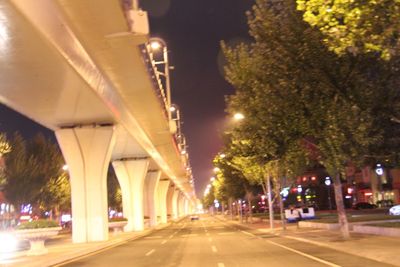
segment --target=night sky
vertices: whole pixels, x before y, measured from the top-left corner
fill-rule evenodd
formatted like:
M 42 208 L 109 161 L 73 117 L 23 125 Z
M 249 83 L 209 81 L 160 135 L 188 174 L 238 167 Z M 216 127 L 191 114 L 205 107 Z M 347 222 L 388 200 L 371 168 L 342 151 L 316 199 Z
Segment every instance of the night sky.
M 233 88 L 222 78 L 221 67 L 220 41 L 223 40 L 229 43 L 235 43 L 248 40 L 247 26 L 245 12 L 251 9 L 254 0 L 141 0 L 141 7 L 150 13 L 150 34 L 165 40 L 168 46 L 170 62 L 175 68 L 171 73 L 172 102 L 179 105 L 183 119 L 183 130 L 189 146 L 189 153 L 194 174 L 197 196 L 201 197 L 206 185 L 212 175 L 212 160 L 221 147 L 221 136 L 225 122 L 225 110 L 224 96 L 234 93 Z M 53 135 L 45 129 L 3 106 L 0 106 L 0 131 L 10 133 L 18 130 L 28 138 L 40 130 L 47 135 Z

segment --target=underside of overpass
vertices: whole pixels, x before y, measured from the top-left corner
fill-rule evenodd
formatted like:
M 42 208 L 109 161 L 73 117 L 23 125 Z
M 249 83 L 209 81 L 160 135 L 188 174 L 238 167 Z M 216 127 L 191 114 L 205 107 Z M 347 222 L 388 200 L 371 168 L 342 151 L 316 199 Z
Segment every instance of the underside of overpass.
M 72 198 L 73 242 L 87 242 L 108 239 L 108 226 L 106 177 L 108 165 L 112 163 L 120 183 L 123 194 L 124 216 L 128 218 L 127 231 L 142 230 L 145 209 L 151 216 L 151 225 L 166 222 L 168 210 L 174 211 L 173 217 L 182 216 L 194 209 L 195 197 L 188 158 L 177 141 L 176 135 L 170 128 L 169 107 L 164 88 L 160 88 L 159 76 L 147 44 L 149 37 L 148 25 L 146 12 L 132 8 L 130 1 L 108 0 L 11 0 L 0 2 L 0 76 L 1 82 L 0 99 L 2 103 L 54 131 L 70 171 Z M 171 188 L 176 191 L 169 197 Z

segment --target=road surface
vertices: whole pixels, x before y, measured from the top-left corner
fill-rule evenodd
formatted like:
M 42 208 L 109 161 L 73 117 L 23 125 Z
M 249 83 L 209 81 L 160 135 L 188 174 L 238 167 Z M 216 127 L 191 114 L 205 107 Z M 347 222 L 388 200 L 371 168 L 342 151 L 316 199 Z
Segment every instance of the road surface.
M 334 266 L 392 266 L 379 262 L 307 243 L 250 230 L 234 225 L 230 225 L 213 217 L 204 215 L 197 221 L 191 221 L 187 219 L 139 239 L 133 240 L 122 244 L 58 266 L 72 266 L 76 267 L 87 266 L 93 266 L 122 267 L 126 266 L 143 267 L 152 267 L 156 266 L 167 267 L 181 266 L 188 267 L 255 267 L 262 266 L 275 267 L 305 266 L 309 267 Z

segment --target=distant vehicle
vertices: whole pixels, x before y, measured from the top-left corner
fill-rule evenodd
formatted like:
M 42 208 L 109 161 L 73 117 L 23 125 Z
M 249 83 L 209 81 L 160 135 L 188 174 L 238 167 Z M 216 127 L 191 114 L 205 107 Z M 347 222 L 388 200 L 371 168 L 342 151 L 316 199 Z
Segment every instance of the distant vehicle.
M 360 203 L 356 203 L 353 207 L 353 209 L 359 210 L 364 209 L 374 209 L 378 207 L 374 204 L 371 204 L 367 202 L 358 202 Z
M 199 216 L 197 215 L 191 215 L 190 217 L 191 221 L 198 220 L 199 220 Z
M 400 214 L 400 205 L 395 205 L 397 206 L 394 206 L 389 209 L 389 213 L 390 215 L 394 215 L 399 216 Z

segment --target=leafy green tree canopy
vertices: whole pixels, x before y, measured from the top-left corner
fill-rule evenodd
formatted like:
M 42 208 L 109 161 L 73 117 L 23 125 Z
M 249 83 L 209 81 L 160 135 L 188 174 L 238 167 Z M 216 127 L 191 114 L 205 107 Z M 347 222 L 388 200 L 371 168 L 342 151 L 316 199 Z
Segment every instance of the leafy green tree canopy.
M 297 6 L 298 10 L 304 11 L 304 20 L 314 26 L 318 27 L 325 36 L 324 40 L 331 50 L 340 55 L 348 51 L 355 53 L 380 52 L 383 59 L 388 59 L 399 52 L 400 44 L 400 0 L 369 0 L 359 1 L 337 0 L 297 0 Z

